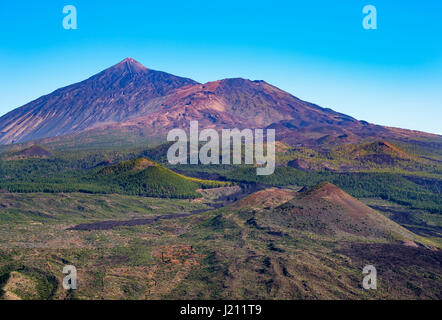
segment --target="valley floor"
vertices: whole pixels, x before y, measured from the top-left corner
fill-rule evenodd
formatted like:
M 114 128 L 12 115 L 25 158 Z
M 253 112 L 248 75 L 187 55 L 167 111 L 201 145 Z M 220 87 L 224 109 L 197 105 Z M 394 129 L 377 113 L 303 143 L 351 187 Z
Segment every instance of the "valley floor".
M 165 199 L 118 195 L 56 194 L 18 194 L 0 193 L 0 286 L 3 299 L 442 299 L 442 253 L 434 239 L 440 239 L 439 229 L 441 221 L 430 222 L 425 226 L 406 220 L 403 224 L 427 230 L 417 233 L 435 245 L 412 244 L 393 239 L 373 238 L 343 233 L 333 234 L 312 232 L 307 228 L 287 224 L 283 218 L 269 219 L 270 214 L 275 215 L 275 209 L 293 197 L 288 189 L 275 189 L 249 196 L 237 186 L 202 191 L 205 198 L 189 200 Z M 61 284 L 64 277 L 62 270 L 65 265 L 74 265 L 78 273 L 78 290 L 65 291 Z M 368 264 L 375 265 L 378 272 L 378 290 L 365 290 L 362 286 L 363 275 L 362 270 Z M 79 225 L 99 223 L 105 221 L 131 221 L 150 218 L 149 224 L 115 226 L 108 228 L 74 228 Z M 382 208 L 388 216 L 402 208 L 386 202 L 364 199 L 366 203 L 375 208 Z M 159 216 L 169 216 L 169 219 L 151 219 Z M 185 213 L 189 215 L 170 216 Z

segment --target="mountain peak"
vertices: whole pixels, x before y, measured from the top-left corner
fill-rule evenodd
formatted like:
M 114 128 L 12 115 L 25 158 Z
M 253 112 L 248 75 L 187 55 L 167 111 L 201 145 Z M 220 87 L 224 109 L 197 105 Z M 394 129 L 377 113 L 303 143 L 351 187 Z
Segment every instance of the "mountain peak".
M 305 188 L 305 187 L 300 191 L 302 192 L 303 190 L 306 195 L 313 195 L 311 194 L 321 195 L 344 194 L 345 192 L 333 184 L 327 181 L 324 181 L 314 186 L 309 188 Z
M 174 90 L 185 86 L 197 84 L 195 81 L 163 72 L 148 69 L 132 58 L 127 58 L 122 61 L 100 72 L 81 82 L 59 89 L 48 95 L 44 96 L 10 112 L 0 118 L 0 144 L 21 142 L 80 132 L 103 124 L 118 123 L 140 114 L 149 112 L 146 105 L 155 98 L 165 96 Z
M 134 59 L 129 57 L 128 57 L 112 67 L 115 68 L 124 68 L 131 72 L 135 72 L 146 71 L 149 69 Z
M 410 136 L 411 132 L 403 131 L 396 133 L 387 128 L 361 123 L 350 117 L 301 100 L 286 92 L 264 81 L 233 78 L 200 84 L 193 80 L 146 68 L 134 59 L 129 57 L 83 81 L 57 90 L 50 94 L 41 97 L 0 117 L 0 144 L 16 143 L 77 133 L 92 129 L 120 130 L 114 128 L 128 126 L 150 133 L 145 137 L 162 137 L 172 128 L 182 128 L 188 125 L 189 120 L 199 120 L 203 126 L 222 128 L 278 128 L 278 140 L 291 145 L 306 145 L 315 146 L 352 141 L 357 142 L 373 137 L 385 139 L 406 138 Z M 388 145 L 384 144 L 371 149 L 389 149 Z M 413 138 L 417 138 L 417 133 L 412 131 Z M 349 137 L 346 141 L 340 137 Z
M 130 57 L 128 57 L 121 61 L 121 63 L 127 62 L 130 63 L 138 63 L 136 60 Z

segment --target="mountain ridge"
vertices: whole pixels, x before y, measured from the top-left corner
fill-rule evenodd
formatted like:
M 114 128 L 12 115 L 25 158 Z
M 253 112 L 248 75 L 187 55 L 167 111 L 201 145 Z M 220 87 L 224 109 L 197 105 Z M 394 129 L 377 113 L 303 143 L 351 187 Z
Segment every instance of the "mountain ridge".
M 96 129 L 111 133 L 120 130 L 136 131 L 145 136 L 165 138 L 167 131 L 176 128 L 187 128 L 191 120 L 198 120 L 203 127 L 219 129 L 226 128 L 260 128 L 277 129 L 277 139 L 295 145 L 345 144 L 360 141 L 367 138 L 387 139 L 392 137 L 407 138 L 412 136 L 427 137 L 439 136 L 420 132 L 374 125 L 300 99 L 262 80 L 251 80 L 240 78 L 229 78 L 201 84 L 191 79 L 179 77 L 165 72 L 148 69 L 132 58 L 127 58 L 117 64 L 83 81 L 54 91 L 8 113 L 0 118 L 0 144 L 10 144 L 88 132 L 93 135 Z

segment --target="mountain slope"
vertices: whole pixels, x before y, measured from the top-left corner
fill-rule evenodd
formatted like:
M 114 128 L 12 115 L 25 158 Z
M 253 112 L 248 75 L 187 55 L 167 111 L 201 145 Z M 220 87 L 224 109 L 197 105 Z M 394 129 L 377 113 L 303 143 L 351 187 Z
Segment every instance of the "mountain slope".
M 188 86 L 176 89 L 166 96 L 151 100 L 146 105 L 145 114 L 120 122 L 89 131 L 89 135 L 97 135 L 99 131 L 108 132 L 135 131 L 139 135 L 140 129 L 145 136 L 165 138 L 168 131 L 174 128 L 181 128 L 188 129 L 190 120 L 198 120 L 200 127 L 220 129 L 225 128 L 263 128 L 276 129 L 277 139 L 291 144 L 316 145 L 327 143 L 341 143 L 357 142 L 368 137 L 389 137 L 396 136 L 387 128 L 356 120 L 351 117 L 301 100 L 263 81 L 255 81 L 239 78 L 235 78 Z M 413 132 L 413 136 L 426 136 L 426 134 Z
M 222 125 L 231 125 L 241 127 L 263 128 L 282 121 L 291 120 L 291 129 L 323 124 L 343 125 L 345 123 L 360 123 L 351 117 L 333 111 L 329 109 L 325 109 L 303 101 L 263 81 L 254 81 L 238 78 L 217 81 L 180 88 L 161 98 L 150 102 L 153 107 L 148 109 L 156 111 L 145 116 L 141 116 L 122 124 L 132 125 L 141 121 L 151 127 L 170 128 L 177 125 L 181 127 L 188 126 L 189 120 L 199 120 L 204 126 L 215 127 Z
M 291 167 L 305 171 L 320 170 L 336 171 L 340 172 L 388 170 L 402 170 L 410 172 L 436 174 L 441 173 L 441 161 L 434 156 L 428 157 L 413 150 L 409 150 L 403 149 L 396 145 L 398 141 L 389 142 L 381 140 L 372 139 L 372 141 L 352 144 L 347 144 L 335 146 L 331 146 L 326 152 L 320 152 L 307 148 L 293 148 L 280 151 L 281 159 L 284 159 L 283 163 Z M 437 153 L 439 147 L 435 146 L 434 153 Z M 407 146 L 406 142 L 402 141 L 401 144 Z
M 303 190 L 296 195 L 295 198 L 281 205 L 274 210 L 275 218 L 282 220 L 286 224 L 293 228 L 318 234 L 326 234 L 336 236 L 348 235 L 359 236 L 369 238 L 381 238 L 389 240 L 401 240 L 406 242 L 410 242 L 418 240 L 417 236 L 402 227 L 381 214 L 362 203 L 331 183 L 322 183 L 311 188 Z
M 182 86 L 196 84 L 193 80 L 174 76 L 160 71 L 149 70 L 131 58 L 129 58 L 97 74 L 86 80 L 55 91 L 12 111 L 0 118 L 0 143 L 4 144 L 21 142 L 79 132 L 89 129 L 102 124 L 121 121 L 137 114 L 148 101 L 156 97 L 165 95 L 174 89 Z
M 116 65 L 82 82 L 57 90 L 7 114 L 0 118 L 0 144 L 5 144 L 70 135 L 75 140 L 78 134 L 82 135 L 82 140 L 99 140 L 105 137 L 115 137 L 119 140 L 135 141 L 156 138 L 164 140 L 169 130 L 175 128 L 188 128 L 190 120 L 199 120 L 200 127 L 221 129 L 226 128 L 276 128 L 277 139 L 295 145 L 313 145 L 355 143 L 368 138 L 384 139 L 393 138 L 401 139 L 438 136 L 414 131 L 384 127 L 357 120 L 349 116 L 306 102 L 263 81 L 253 81 L 241 78 L 227 79 L 200 84 L 192 80 L 148 69 L 129 57 Z
M 41 158 L 47 158 L 52 156 L 52 153 L 44 148 L 38 145 L 34 145 L 30 147 L 25 149 L 14 152 L 8 153 L 7 152 L 5 156 L 1 157 L 4 158 L 11 160 L 12 159 L 20 159 Z

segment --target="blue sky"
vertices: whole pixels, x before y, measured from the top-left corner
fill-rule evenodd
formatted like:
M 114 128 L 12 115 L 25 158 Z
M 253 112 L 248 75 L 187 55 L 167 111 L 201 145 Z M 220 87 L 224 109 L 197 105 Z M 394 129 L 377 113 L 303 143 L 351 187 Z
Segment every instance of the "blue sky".
M 40 1 L 1 0 L 0 6 L 0 115 L 65 85 L 80 81 L 128 57 L 134 58 L 147 67 L 191 78 L 203 82 L 232 77 L 264 80 L 301 98 L 369 122 L 442 134 L 442 1 L 393 0 L 287 1 L 231 0 L 215 1 L 135 1 L 68 0 Z M 78 11 L 78 30 L 65 30 L 62 26 L 63 15 L 62 10 L 65 5 L 75 5 Z M 377 7 L 378 30 L 364 30 L 362 8 L 369 4 Z

